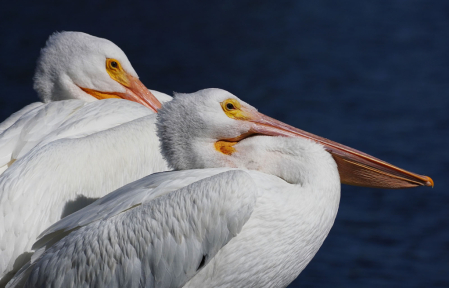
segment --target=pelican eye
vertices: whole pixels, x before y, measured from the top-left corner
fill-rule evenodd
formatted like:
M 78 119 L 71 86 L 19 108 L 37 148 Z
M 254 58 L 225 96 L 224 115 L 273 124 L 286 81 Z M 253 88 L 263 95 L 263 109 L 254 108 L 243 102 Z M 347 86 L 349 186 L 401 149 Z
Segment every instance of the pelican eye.
M 126 87 L 129 87 L 130 83 L 130 81 L 127 74 L 122 67 L 120 62 L 118 60 L 110 58 L 106 58 L 106 70 L 110 77 L 122 85 Z
M 230 98 L 220 103 L 221 105 L 223 110 L 229 112 L 235 111 L 239 110 L 241 106 L 239 102 L 235 99 Z
M 246 110 L 242 110 L 242 106 L 237 99 L 230 98 L 222 102 L 220 102 L 220 104 L 223 110 L 227 116 L 233 119 L 246 120 L 250 116 Z
M 113 71 L 115 70 L 116 71 L 122 70 L 120 63 L 118 60 L 110 58 L 106 59 L 106 68 Z

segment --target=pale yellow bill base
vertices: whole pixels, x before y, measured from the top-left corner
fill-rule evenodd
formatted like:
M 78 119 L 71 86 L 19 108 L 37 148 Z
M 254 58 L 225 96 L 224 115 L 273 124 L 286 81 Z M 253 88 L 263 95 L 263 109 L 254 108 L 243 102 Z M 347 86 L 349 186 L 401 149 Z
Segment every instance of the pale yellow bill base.
M 333 157 L 337 164 L 342 184 L 379 188 L 388 188 L 392 189 L 416 187 L 417 186 L 434 186 L 433 180 L 430 177 L 416 174 L 397 167 L 367 154 L 352 148 L 296 128 L 253 110 L 246 109 L 242 107 L 242 109 L 253 125 L 249 133 L 243 137 L 253 134 L 260 134 L 274 136 L 301 137 L 312 140 L 322 145 Z
M 139 79 L 130 75 L 127 75 L 129 81 L 128 85 L 121 85 L 127 90 L 123 93 L 119 92 L 104 92 L 86 88 L 80 87 L 83 91 L 87 93 L 100 100 L 104 99 L 113 98 L 117 98 L 124 99 L 136 102 L 141 104 L 145 106 L 155 112 L 160 109 L 162 105 L 157 99 L 144 85 Z

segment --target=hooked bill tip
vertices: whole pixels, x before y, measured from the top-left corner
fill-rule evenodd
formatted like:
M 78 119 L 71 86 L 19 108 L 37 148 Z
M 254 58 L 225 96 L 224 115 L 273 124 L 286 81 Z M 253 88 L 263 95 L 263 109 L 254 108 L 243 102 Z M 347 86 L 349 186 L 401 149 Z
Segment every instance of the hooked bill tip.
M 434 182 L 430 177 L 426 176 L 425 175 L 427 182 L 426 180 L 425 186 L 432 186 L 430 187 L 434 188 Z

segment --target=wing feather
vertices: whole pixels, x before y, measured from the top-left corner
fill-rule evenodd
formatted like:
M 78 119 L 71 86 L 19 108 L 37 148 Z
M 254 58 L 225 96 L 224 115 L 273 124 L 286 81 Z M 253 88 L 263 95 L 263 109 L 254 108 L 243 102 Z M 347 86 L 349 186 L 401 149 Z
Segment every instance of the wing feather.
M 230 170 L 229 168 L 215 168 L 213 169 L 204 169 L 156 173 L 145 177 L 124 186 L 110 193 L 87 206 L 62 219 L 49 227 L 40 234 L 37 242 L 33 245 L 33 249 L 36 250 L 48 245 L 50 243 L 55 243 L 64 237 L 67 233 L 96 221 L 105 220 L 156 198 L 167 193 L 174 191 L 202 179 Z
M 53 102 L 47 104 L 37 103 L 30 104 L 12 116 L 0 125 L 5 128 L 3 132 L 0 131 L 0 171 L 3 172 L 17 160 L 21 158 L 37 146 L 43 146 L 60 139 L 71 139 L 83 137 L 112 128 L 127 122 L 152 114 L 150 110 L 139 104 L 129 101 L 117 99 L 108 99 L 102 101 L 88 102 L 77 100 L 68 100 Z
M 115 216 L 96 221 L 73 232 L 52 246 L 33 263 L 20 271 L 6 287 L 39 287 L 43 286 L 64 287 L 79 287 L 95 285 L 97 287 L 181 287 L 209 262 L 223 246 L 239 233 L 253 211 L 256 202 L 257 188 L 250 175 L 242 170 L 231 170 L 214 175 L 192 183 L 184 187 L 162 195 Z M 149 188 L 150 193 L 156 190 Z
M 22 261 L 18 257 L 29 250 L 39 234 L 44 229 L 80 206 L 85 205 L 79 198 L 92 201 L 121 186 L 153 172 L 165 170 L 166 166 L 158 150 L 158 140 L 155 136 L 154 129 L 155 115 L 147 108 L 137 103 L 118 99 L 111 99 L 87 103 L 79 100 L 65 100 L 38 106 L 24 114 L 0 135 L 0 158 L 5 158 L 7 169 L 2 173 L 0 166 L 0 278 L 15 266 L 19 268 Z M 128 168 L 123 173 L 123 166 Z

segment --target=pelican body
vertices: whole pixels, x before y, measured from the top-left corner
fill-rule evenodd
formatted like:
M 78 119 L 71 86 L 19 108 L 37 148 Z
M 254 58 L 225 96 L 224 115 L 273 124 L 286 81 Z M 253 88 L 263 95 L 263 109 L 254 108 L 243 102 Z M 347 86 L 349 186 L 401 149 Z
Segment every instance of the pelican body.
M 285 287 L 296 278 L 311 260 L 328 234 L 335 220 L 340 198 L 340 181 L 376 186 L 380 177 L 402 178 L 388 183 L 393 188 L 433 184 L 429 177 L 411 173 L 356 150 L 300 130 L 266 116 L 228 92 L 218 89 L 207 89 L 191 94 L 177 95 L 174 100 L 165 104 L 159 112 L 157 126 L 163 155 L 174 171 L 154 174 L 124 186 L 54 224 L 43 233 L 34 247 L 37 251 L 28 264 L 15 275 L 8 287 Z M 351 164 L 360 171 L 360 162 L 368 163 L 361 174 L 347 175 Z M 333 158 L 344 154 L 346 165 L 342 171 Z M 184 118 L 177 117 L 182 113 Z
M 159 150 L 155 127 L 155 113 L 161 106 L 161 102 L 168 101 L 172 98 L 160 92 L 148 90 L 141 82 L 123 51 L 112 42 L 79 32 L 56 33 L 50 37 L 38 60 L 34 81 L 34 87 L 42 101 L 28 105 L 0 124 L 0 287 L 29 259 L 32 244 L 43 230 L 63 217 L 92 202 L 96 199 L 126 184 L 152 173 L 169 169 Z

